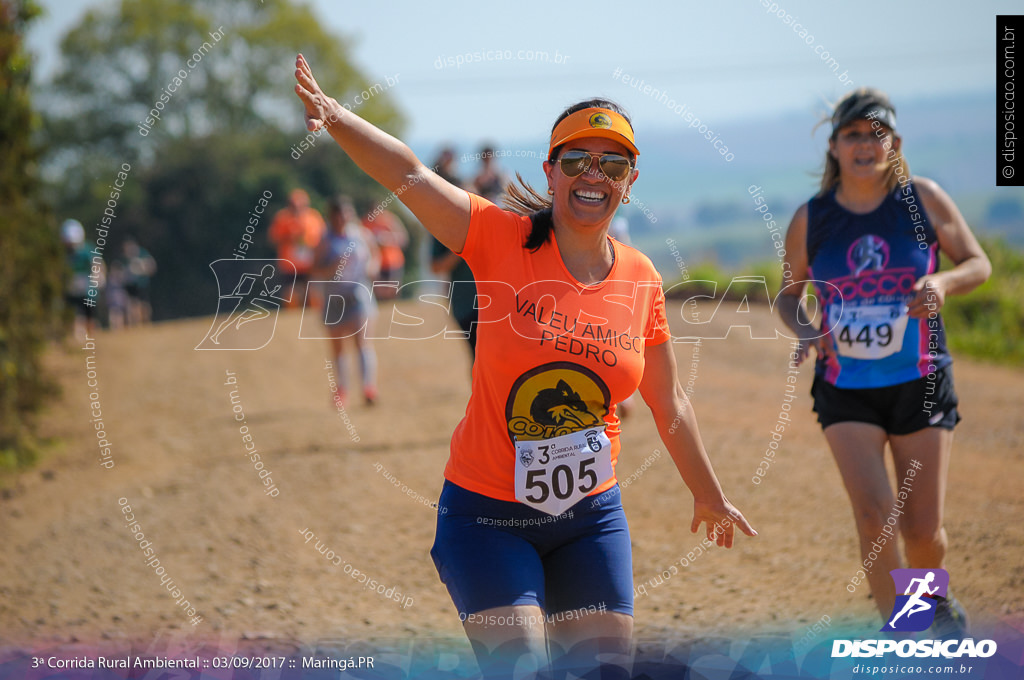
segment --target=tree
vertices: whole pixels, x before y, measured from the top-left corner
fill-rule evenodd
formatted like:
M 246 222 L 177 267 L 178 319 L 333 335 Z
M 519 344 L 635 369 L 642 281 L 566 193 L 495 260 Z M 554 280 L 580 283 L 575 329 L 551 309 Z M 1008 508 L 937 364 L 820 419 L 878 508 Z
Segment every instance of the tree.
M 40 199 L 40 182 L 37 172 L 38 151 L 31 142 L 31 132 L 36 123 L 29 92 L 31 62 L 23 46 L 23 36 L 27 25 L 41 10 L 30 0 L 0 0 L 0 254 L 0 422 L 0 467 L 25 465 L 35 457 L 35 445 L 29 417 L 56 388 L 43 372 L 42 357 L 48 338 L 54 335 L 59 325 L 59 304 L 63 260 L 52 216 Z
M 212 313 L 218 300 L 207 262 L 231 255 L 250 211 L 264 189 L 274 194 L 271 212 L 283 206 L 288 191 L 296 185 L 309 189 L 315 202 L 341 190 L 378 200 L 384 193 L 339 152 L 326 134 L 296 160 L 290 149 L 305 137 L 301 107 L 293 91 L 294 54 L 301 51 L 318 65 L 318 75 L 341 103 L 351 103 L 364 91 L 372 95 L 352 110 L 385 129 L 398 134 L 403 121 L 388 96 L 388 82 L 374 84 L 351 63 L 349 40 L 326 32 L 308 7 L 285 0 L 123 0 L 89 11 L 62 41 L 62 64 L 45 92 L 52 198 L 63 214 L 89 225 L 98 221 L 111 190 L 108 186 L 122 162 L 132 165 L 127 188 L 120 193 L 116 219 L 105 255 L 115 254 L 123 237 L 131 233 L 156 257 L 159 269 L 152 288 L 154 319 Z M 269 215 L 253 239 L 264 246 L 252 248 L 247 257 L 273 256 L 264 243 Z
M 325 32 L 310 9 L 284 0 L 122 0 L 119 5 L 91 9 L 61 42 L 62 64 L 47 95 L 53 136 L 64 150 L 76 149 L 81 153 L 100 153 L 121 160 L 152 151 L 167 139 L 179 140 L 205 136 L 215 131 L 265 132 L 269 127 L 293 133 L 301 129 L 301 115 L 295 115 L 293 66 L 295 54 L 301 50 L 316 64 L 327 89 L 344 102 L 374 85 L 351 64 L 349 40 Z M 385 92 L 361 105 L 359 114 L 387 128 L 401 123 Z

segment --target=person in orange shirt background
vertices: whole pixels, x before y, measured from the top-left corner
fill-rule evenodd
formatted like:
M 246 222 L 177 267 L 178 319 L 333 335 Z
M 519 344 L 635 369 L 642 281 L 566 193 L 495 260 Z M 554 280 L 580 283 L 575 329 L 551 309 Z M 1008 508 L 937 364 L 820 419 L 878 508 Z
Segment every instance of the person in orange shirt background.
M 408 232 L 399 217 L 390 211 L 372 207 L 364 218 L 363 225 L 373 234 L 380 252 L 380 268 L 378 280 L 386 282 L 397 282 L 392 286 L 375 286 L 373 292 L 379 300 L 390 300 L 395 298 L 403 277 L 405 260 L 404 249 L 408 244 L 409 240 Z
M 319 212 L 310 206 L 310 201 L 307 192 L 301 189 L 295 189 L 290 193 L 288 205 L 276 214 L 269 230 L 269 240 L 277 248 L 277 258 L 288 260 L 294 265 L 296 273 L 296 292 L 288 303 L 288 307 L 294 307 L 299 305 L 300 296 L 304 296 L 313 263 L 314 252 L 325 234 L 326 226 L 323 218 Z

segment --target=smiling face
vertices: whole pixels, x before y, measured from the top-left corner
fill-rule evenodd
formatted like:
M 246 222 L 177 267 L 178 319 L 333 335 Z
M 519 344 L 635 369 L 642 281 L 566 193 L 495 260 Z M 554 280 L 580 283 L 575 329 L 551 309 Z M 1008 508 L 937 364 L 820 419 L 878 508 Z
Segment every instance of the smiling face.
M 841 128 L 835 139 L 829 141 L 829 153 L 838 161 L 841 178 L 874 179 L 883 179 L 887 176 L 888 152 L 892 147 L 899 151 L 901 139 L 885 126 L 872 127 L 872 121 L 861 118 Z
M 622 182 L 613 182 L 601 172 L 598 159 L 592 158 L 589 170 L 574 178 L 567 177 L 560 168 L 558 162 L 544 162 L 549 187 L 553 192 L 553 218 L 556 223 L 568 226 L 589 227 L 607 225 L 639 174 L 634 168 Z M 597 154 L 614 153 L 629 157 L 629 152 L 623 144 L 609 139 L 594 137 L 574 140 L 564 145 L 559 152 L 559 156 L 570 150 L 579 150 Z

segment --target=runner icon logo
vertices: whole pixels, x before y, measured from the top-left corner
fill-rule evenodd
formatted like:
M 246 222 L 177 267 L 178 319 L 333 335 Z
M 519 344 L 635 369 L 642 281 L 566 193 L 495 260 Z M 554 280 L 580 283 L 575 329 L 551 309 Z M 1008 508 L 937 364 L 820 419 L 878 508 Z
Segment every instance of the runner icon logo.
M 853 276 L 856 277 L 866 271 L 882 271 L 889 262 L 890 249 L 888 243 L 882 238 L 875 235 L 869 234 L 859 238 L 852 243 L 847 254 L 847 263 Z
M 927 629 L 933 624 L 938 597 L 946 597 L 948 589 L 949 577 L 944 569 L 906 569 L 892 570 L 890 574 L 894 581 L 897 594 L 896 601 L 889 619 L 880 630 L 889 631 L 919 632 Z
M 292 296 L 296 276 L 294 265 L 286 260 L 248 260 L 222 259 L 210 263 L 218 288 L 218 309 L 208 332 L 195 350 L 257 350 L 267 345 L 273 337 L 280 309 Z

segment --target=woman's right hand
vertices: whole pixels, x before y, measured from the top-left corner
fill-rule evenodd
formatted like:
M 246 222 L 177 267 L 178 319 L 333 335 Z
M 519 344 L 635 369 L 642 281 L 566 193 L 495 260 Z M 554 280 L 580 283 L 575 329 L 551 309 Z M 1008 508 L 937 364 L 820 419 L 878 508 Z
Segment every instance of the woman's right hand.
M 365 120 L 324 93 L 314 78 L 309 65 L 300 53 L 295 62 L 296 93 L 304 105 L 306 129 L 315 132 L 326 126 L 332 138 L 359 168 L 389 191 L 394 193 L 432 235 L 451 250 L 461 252 L 466 243 L 471 213 L 471 201 L 467 192 L 445 181 L 424 165 L 404 143 Z M 346 123 L 340 124 L 344 115 Z
M 336 100 L 327 96 L 320 88 L 313 76 L 310 68 L 303 56 L 299 54 L 296 60 L 296 67 L 295 76 L 298 83 L 295 87 L 296 93 L 305 106 L 305 123 L 308 131 L 314 132 L 323 126 L 329 125 L 337 119 L 337 110 L 339 106 Z
M 834 354 L 832 344 L 827 335 L 819 335 L 814 337 L 803 338 L 799 340 L 799 346 L 796 351 L 797 355 L 795 363 L 798 366 L 802 364 L 805 359 L 807 359 L 810 353 L 810 348 L 814 347 L 817 358 L 828 358 Z

